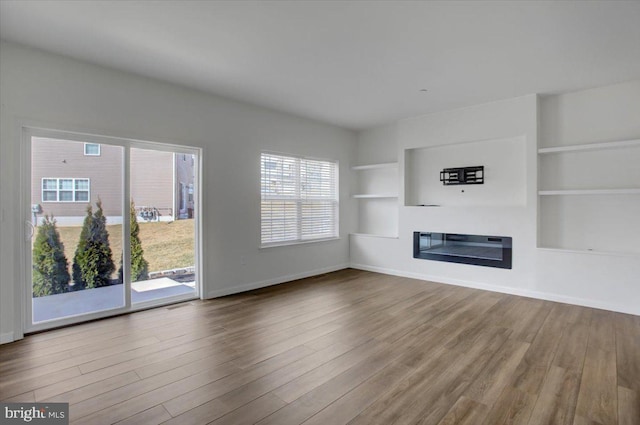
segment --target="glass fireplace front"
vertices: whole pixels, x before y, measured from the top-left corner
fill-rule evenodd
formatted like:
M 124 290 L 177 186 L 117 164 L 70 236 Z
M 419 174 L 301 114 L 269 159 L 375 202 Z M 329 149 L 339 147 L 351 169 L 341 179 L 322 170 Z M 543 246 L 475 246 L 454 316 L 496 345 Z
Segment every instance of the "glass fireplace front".
M 467 264 L 501 268 L 512 269 L 512 237 L 461 234 L 422 232 L 414 232 L 414 258 Z

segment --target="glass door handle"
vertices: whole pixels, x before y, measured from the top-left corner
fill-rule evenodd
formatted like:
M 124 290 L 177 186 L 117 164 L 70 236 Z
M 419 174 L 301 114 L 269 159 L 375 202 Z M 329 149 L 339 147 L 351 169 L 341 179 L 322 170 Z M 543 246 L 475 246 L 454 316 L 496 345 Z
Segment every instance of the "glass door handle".
M 25 221 L 26 226 L 25 227 L 26 232 L 25 233 L 26 240 L 29 241 L 33 238 L 35 227 L 31 221 Z

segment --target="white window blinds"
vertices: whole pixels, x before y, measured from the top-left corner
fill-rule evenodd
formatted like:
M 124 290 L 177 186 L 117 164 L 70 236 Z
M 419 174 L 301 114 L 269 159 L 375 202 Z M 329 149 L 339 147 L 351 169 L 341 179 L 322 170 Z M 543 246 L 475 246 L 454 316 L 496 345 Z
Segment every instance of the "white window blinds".
M 265 153 L 261 156 L 261 244 L 266 245 L 337 237 L 338 230 L 337 162 L 316 160 Z

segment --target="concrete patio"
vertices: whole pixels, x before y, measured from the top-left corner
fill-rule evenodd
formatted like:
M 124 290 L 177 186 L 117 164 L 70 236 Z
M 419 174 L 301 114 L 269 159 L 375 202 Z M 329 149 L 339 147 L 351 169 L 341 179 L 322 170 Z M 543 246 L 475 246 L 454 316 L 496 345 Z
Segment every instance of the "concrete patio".
M 123 284 L 105 287 L 89 289 L 80 291 L 33 298 L 33 319 L 34 323 L 48 320 L 117 308 L 124 306 Z M 133 304 L 180 295 L 196 294 L 195 282 L 178 282 L 167 277 L 154 279 L 132 283 L 131 299 Z

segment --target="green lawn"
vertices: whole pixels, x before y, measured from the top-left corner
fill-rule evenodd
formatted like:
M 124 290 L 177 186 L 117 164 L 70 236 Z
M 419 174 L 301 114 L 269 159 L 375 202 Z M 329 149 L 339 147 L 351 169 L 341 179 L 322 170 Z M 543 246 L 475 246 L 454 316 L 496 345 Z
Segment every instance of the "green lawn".
M 193 218 L 171 222 L 139 223 L 140 231 L 140 237 L 144 251 L 144 258 L 148 261 L 150 272 L 190 266 L 194 266 L 194 251 L 195 231 Z M 67 227 L 58 226 L 60 235 L 65 247 L 65 254 L 71 268 L 75 251 L 81 230 L 81 226 Z M 110 244 L 113 254 L 113 259 L 116 266 L 116 272 L 119 267 L 122 248 L 122 225 L 107 225 Z

